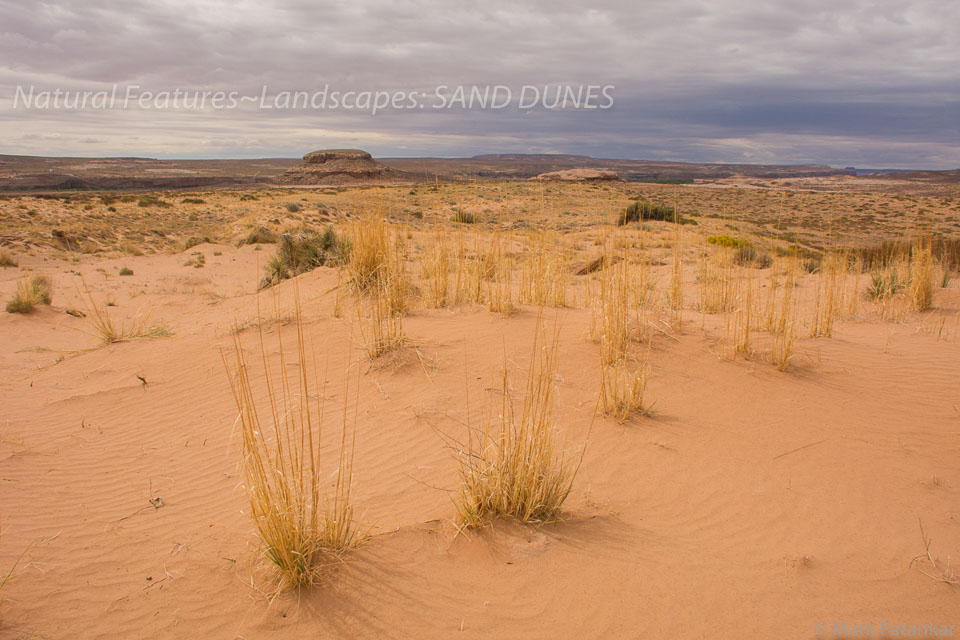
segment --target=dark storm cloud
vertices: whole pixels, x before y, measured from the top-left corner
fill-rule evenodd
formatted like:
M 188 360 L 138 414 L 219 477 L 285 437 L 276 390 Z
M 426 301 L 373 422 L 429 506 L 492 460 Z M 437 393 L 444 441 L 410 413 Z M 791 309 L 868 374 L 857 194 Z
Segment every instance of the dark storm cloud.
M 480 152 L 572 152 L 603 156 L 739 162 L 821 162 L 842 164 L 960 167 L 960 100 L 956 79 L 960 8 L 951 0 L 775 3 L 683 0 L 640 2 L 467 2 L 377 1 L 338 3 L 292 0 L 284 2 L 68 1 L 29 3 L 0 0 L 0 125 L 6 153 L 133 154 L 182 157 L 292 155 L 323 146 L 364 146 L 379 155 L 459 155 Z M 260 111 L 249 107 L 230 111 L 28 111 L 10 109 L 15 86 L 93 90 L 114 84 L 139 84 L 144 90 L 221 89 L 256 94 L 264 84 L 272 90 L 316 90 L 326 85 L 339 90 L 432 90 L 437 85 L 544 85 L 553 83 L 616 85 L 614 108 L 603 111 L 496 110 L 388 111 L 375 115 L 340 111 Z

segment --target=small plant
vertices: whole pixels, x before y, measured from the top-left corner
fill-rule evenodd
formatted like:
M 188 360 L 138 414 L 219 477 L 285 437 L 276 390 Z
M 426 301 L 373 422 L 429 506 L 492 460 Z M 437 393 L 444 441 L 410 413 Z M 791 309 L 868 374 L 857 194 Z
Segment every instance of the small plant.
M 405 341 L 402 313 L 394 309 L 391 304 L 391 287 L 389 282 L 381 281 L 373 291 L 369 292 L 368 313 L 364 317 L 363 310 L 363 305 L 358 306 L 357 311 L 363 343 L 368 356 L 372 361 L 386 354 L 401 349 Z
M 185 198 L 181 200 L 181 203 L 186 204 L 205 204 L 205 200 L 198 198 Z
M 119 275 L 122 276 L 129 276 L 134 275 L 134 271 L 126 267 L 124 267 L 119 270 Z
M 207 243 L 211 243 L 211 239 L 206 236 L 191 236 L 185 241 L 184 246 L 184 250 L 188 250 L 200 244 Z
M 474 224 L 478 222 L 478 218 L 475 214 L 459 209 L 454 213 L 451 219 L 453 222 L 465 224 Z
M 155 196 L 145 195 L 140 197 L 137 203 L 137 207 L 153 207 L 168 208 L 172 206 L 169 202 Z
M 50 282 L 43 276 L 34 276 L 30 278 L 24 277 L 17 282 L 17 290 L 13 298 L 6 304 L 6 312 L 11 313 L 19 313 L 23 314 L 30 313 L 34 307 L 40 304 L 50 305 L 52 297 Z
M 737 265 L 764 269 L 769 268 L 772 264 L 772 259 L 769 254 L 758 252 L 752 245 L 748 244 L 737 247 L 734 257 L 734 261 Z
M 100 338 L 103 344 L 110 344 L 135 339 L 168 337 L 174 334 L 163 324 L 149 324 L 149 317 L 144 317 L 129 323 L 122 322 L 115 324 L 107 308 L 110 304 L 98 305 L 84 282 L 81 297 L 86 309 L 86 319 L 93 331 L 94 335 Z
M 651 202 L 641 200 L 637 200 L 628 205 L 620 214 L 617 221 L 617 226 L 624 226 L 632 222 L 639 222 L 645 220 L 656 220 L 668 222 L 677 222 L 677 216 L 674 207 L 656 204 Z
M 919 242 L 912 247 L 910 262 L 910 274 L 909 295 L 911 306 L 915 311 L 924 311 L 929 309 L 932 305 L 935 282 L 934 260 L 930 243 Z
M 737 238 L 726 235 L 720 235 L 716 236 L 710 236 L 706 239 L 708 243 L 724 247 L 738 248 L 751 245 L 752 243 L 748 240 L 744 238 Z
M 601 399 L 603 411 L 622 424 L 633 414 L 648 415 L 650 408 L 645 401 L 645 393 L 650 370 L 649 362 L 645 362 L 634 368 L 630 367 L 625 359 L 611 366 L 601 366 Z
M 270 410 L 262 423 L 255 398 L 260 394 L 255 391 L 239 333 L 234 333 L 234 363 L 224 362 L 239 415 L 243 476 L 252 518 L 265 548 L 266 557 L 279 569 L 282 582 L 291 587 L 307 586 L 316 582 L 324 565 L 357 544 L 360 538 L 353 514 L 352 483 L 356 429 L 349 435 L 347 415 L 350 375 L 345 376 L 345 391 L 339 461 L 333 473 L 333 491 L 328 490 L 331 475 L 321 462 L 325 392 L 309 367 L 299 295 L 296 289 L 297 373 L 290 374 L 282 346 L 278 321 L 279 363 L 270 364 L 261 323 L 260 328 L 260 350 Z
M 265 275 L 260 284 L 260 289 L 275 285 L 284 280 L 324 265 L 338 265 L 344 262 L 350 250 L 349 244 L 335 232 L 332 226 L 328 226 L 321 234 L 307 227 L 283 235 L 277 252 L 267 265 Z
M 887 300 L 904 288 L 904 283 L 900 280 L 898 269 L 890 267 L 881 270 L 875 271 L 870 274 L 871 282 L 867 289 L 868 296 L 873 299 L 880 302 Z
M 263 243 L 270 244 L 277 243 L 280 238 L 278 234 L 267 228 L 261 226 L 255 228 L 243 239 L 238 244 L 238 246 L 242 246 L 245 244 L 259 244 Z
M 0 250 L 0 266 L 5 267 L 15 267 L 19 266 L 18 260 L 6 250 Z
M 291 213 L 296 213 L 301 211 L 302 209 L 301 205 L 297 203 L 286 203 L 284 206 L 287 211 Z
M 184 262 L 184 266 L 191 266 L 195 268 L 203 268 L 205 265 L 205 255 L 201 252 L 193 252 L 190 258 Z
M 528 373 L 519 412 L 515 408 L 511 395 L 510 378 L 505 357 L 501 379 L 501 404 L 486 423 L 478 441 L 472 431 L 468 431 L 468 442 L 459 447 L 461 486 L 456 502 L 459 520 L 466 526 L 477 527 L 494 517 L 514 518 L 525 523 L 554 521 L 559 516 L 562 506 L 572 489 L 586 446 L 576 456 L 557 447 L 553 412 L 558 332 L 554 330 L 552 338 L 541 338 L 543 317 L 538 317 Z

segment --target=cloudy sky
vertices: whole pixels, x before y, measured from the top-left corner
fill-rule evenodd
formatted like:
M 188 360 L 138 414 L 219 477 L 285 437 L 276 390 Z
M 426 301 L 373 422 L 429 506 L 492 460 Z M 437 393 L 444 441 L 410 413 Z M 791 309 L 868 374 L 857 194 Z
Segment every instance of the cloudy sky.
M 747 0 L 649 0 L 430 2 L 415 0 L 287 1 L 79 0 L 40 1 L 0 0 L 0 153 L 47 155 L 131 155 L 174 158 L 297 156 L 315 148 L 360 147 L 380 156 L 461 156 L 482 153 L 581 153 L 602 157 L 760 163 L 823 163 L 838 166 L 960 168 L 960 4 L 952 0 L 819 0 L 759 3 Z M 328 92 L 415 92 L 423 106 L 404 103 L 372 113 L 365 108 L 261 108 L 261 94 L 270 105 L 283 91 L 317 93 L 326 87 Z M 551 108 L 518 104 L 523 86 L 539 88 L 611 86 L 612 108 Z M 512 102 L 505 108 L 438 108 L 437 86 L 448 99 L 456 88 L 498 86 L 509 88 Z M 135 100 L 145 92 L 171 95 L 177 89 L 188 94 L 222 91 L 239 97 L 235 108 L 171 104 L 142 108 Z M 39 99 L 44 92 L 114 91 L 119 94 L 110 107 L 58 108 Z M 29 107 L 23 99 L 31 86 L 35 95 Z

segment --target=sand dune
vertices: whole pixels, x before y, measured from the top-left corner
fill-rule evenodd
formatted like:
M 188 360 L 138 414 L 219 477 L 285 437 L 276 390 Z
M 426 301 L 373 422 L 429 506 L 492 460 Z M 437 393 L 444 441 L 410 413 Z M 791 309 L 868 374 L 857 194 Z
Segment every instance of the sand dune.
M 653 415 L 620 423 L 598 416 L 563 521 L 534 527 L 499 520 L 480 530 L 458 530 L 452 498 L 458 482 L 456 459 L 443 436 L 464 437 L 467 421 L 481 421 L 502 357 L 525 369 L 538 311 L 529 305 L 506 317 L 476 305 L 414 311 L 404 320 L 409 347 L 387 362 L 369 363 L 359 345 L 359 331 L 349 312 L 334 318 L 336 271 L 323 266 L 299 278 L 305 333 L 327 385 L 323 392 L 333 415 L 358 401 L 354 499 L 369 537 L 311 589 L 269 597 L 273 582 L 249 518 L 240 476 L 235 408 L 221 354 L 232 347 L 232 324 L 251 326 L 259 311 L 256 287 L 267 255 L 251 246 L 200 245 L 180 254 L 85 258 L 73 266 L 35 254 L 19 264 L 54 279 L 54 302 L 27 315 L 0 314 L 0 502 L 3 506 L 0 567 L 8 568 L 24 553 L 3 592 L 3 637 L 176 638 L 387 637 L 562 637 L 813 638 L 817 622 L 956 623 L 957 590 L 924 574 L 911 560 L 924 551 L 920 521 L 939 560 L 958 556 L 960 471 L 960 345 L 950 319 L 945 340 L 923 330 L 926 315 L 912 313 L 901 323 L 881 322 L 870 314 L 838 324 L 831 339 L 801 338 L 787 374 L 762 361 L 718 358 L 719 318 L 690 313 L 681 332 L 655 332 L 650 352 Z M 588 308 L 546 309 L 561 324 L 557 413 L 570 443 L 583 442 L 595 411 L 600 366 Z M 80 272 L 98 302 L 112 295 L 116 319 L 147 313 L 174 332 L 172 337 L 101 345 L 86 321 L 63 313 L 82 306 Z M 259 295 L 264 309 L 278 302 L 286 319 L 293 301 L 290 280 Z M 960 299 L 956 285 L 936 292 L 936 307 L 953 318 Z M 13 295 L 17 269 L 0 271 L 0 296 Z M 360 392 L 344 396 L 344 372 L 359 368 Z M 206 255 L 205 269 L 184 268 L 184 258 L 197 250 Z M 256 349 L 256 330 L 241 331 L 245 346 Z M 334 468 L 338 452 L 331 444 L 321 455 Z M 105 278 L 123 262 L 134 275 Z M 289 337 L 296 327 L 285 319 L 279 327 Z M 279 349 L 268 339 L 268 358 Z

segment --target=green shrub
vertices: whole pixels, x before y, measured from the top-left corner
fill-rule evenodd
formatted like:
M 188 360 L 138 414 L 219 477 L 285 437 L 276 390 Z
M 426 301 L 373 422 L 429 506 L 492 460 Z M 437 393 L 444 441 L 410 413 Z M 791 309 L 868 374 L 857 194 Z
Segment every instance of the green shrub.
M 617 221 L 618 226 L 623 226 L 632 222 L 639 222 L 643 220 L 656 220 L 670 222 L 677 222 L 675 211 L 673 207 L 654 203 L 642 200 L 637 200 L 628 205 L 620 214 Z
M 133 270 L 132 270 L 127 267 L 122 267 L 119 271 L 119 275 L 122 276 L 129 276 L 134 274 Z
M 205 200 L 198 198 L 185 198 L 181 200 L 181 203 L 186 204 L 205 204 Z
M 711 236 L 707 238 L 707 242 L 719 246 L 737 248 L 747 246 L 751 246 L 752 243 L 748 240 L 743 238 L 737 238 L 726 235 L 719 235 L 717 236 Z
M 900 280 L 897 269 L 893 268 L 886 268 L 886 269 L 875 271 L 870 274 L 871 278 L 871 283 L 867 289 L 868 296 L 875 300 L 882 301 L 888 299 L 905 288 L 906 283 Z
M 297 203 L 286 203 L 284 206 L 288 212 L 292 213 L 296 213 L 301 211 L 301 205 Z
M 312 270 L 320 266 L 340 264 L 344 262 L 350 251 L 350 244 L 344 239 L 339 237 L 331 225 L 321 233 L 308 227 L 302 227 L 290 233 L 283 234 L 277 252 L 267 265 L 265 274 L 259 288 L 266 288 L 277 284 L 283 280 Z

